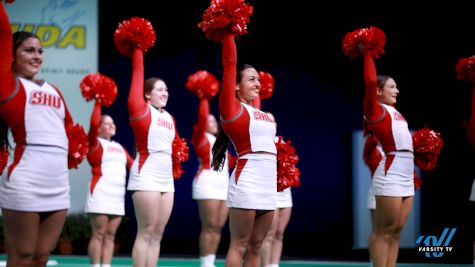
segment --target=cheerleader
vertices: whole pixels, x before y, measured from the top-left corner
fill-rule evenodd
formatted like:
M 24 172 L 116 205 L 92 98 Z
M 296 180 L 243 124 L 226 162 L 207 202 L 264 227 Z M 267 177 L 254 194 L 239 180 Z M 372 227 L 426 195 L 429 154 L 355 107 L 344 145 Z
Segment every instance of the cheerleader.
M 209 99 L 202 98 L 199 105 L 198 120 L 194 127 L 191 143 L 194 145 L 195 151 L 200 163 L 199 168 L 193 180 L 192 189 L 192 198 L 197 201 L 198 205 L 201 224 L 201 231 L 199 241 L 201 267 L 213 267 L 217 251 L 221 237 L 222 228 L 226 222 L 228 214 L 228 208 L 226 202 L 229 177 L 229 173 L 228 168 L 233 166 L 232 160 L 228 161 L 230 155 L 229 153 L 221 170 L 216 171 L 211 168 L 212 153 L 211 149 L 215 142 L 218 129 L 218 124 L 215 118 L 209 111 Z
M 253 100 L 259 97 L 260 83 L 257 70 L 252 65 L 244 65 L 237 69 L 237 53 L 233 35 L 229 33 L 224 36 L 223 45 L 223 65 L 224 69 L 223 86 L 219 99 L 219 108 L 221 116 L 221 125 L 223 130 L 218 132 L 218 136 L 213 148 L 213 166 L 215 170 L 219 169 L 223 166 L 228 145 L 231 139 L 238 154 L 237 164 L 230 178 L 227 199 L 230 209 L 229 213 L 231 240 L 226 259 L 226 266 L 241 266 L 243 255 L 245 266 L 259 266 L 261 245 L 271 225 L 276 206 L 277 178 L 276 147 L 274 141 L 276 130 L 274 123 L 267 114 L 251 106 Z
M 260 79 L 257 71 L 252 65 L 244 65 L 237 69 L 237 51 L 234 37 L 247 33 L 246 26 L 253 8 L 242 1 L 226 1 L 212 0 L 211 4 L 203 15 L 203 20 L 198 24 L 209 38 L 223 44 L 222 56 L 223 74 L 222 89 L 219 96 L 219 109 L 221 116 L 221 127 L 212 150 L 213 154 L 212 166 L 216 171 L 223 167 L 229 143 L 232 141 L 238 156 L 238 160 L 229 180 L 227 200 L 229 210 L 229 221 L 231 238 L 225 265 L 229 267 L 242 266 L 243 256 L 245 266 L 259 266 L 261 261 L 260 253 L 261 245 L 271 225 L 276 204 L 277 178 L 277 150 L 274 140 L 276 130 L 275 125 L 268 115 L 252 106 L 252 101 L 259 97 Z M 229 22 L 223 25 L 222 21 Z
M 15 144 L 13 161 L 8 167 L 0 186 L 0 198 L 7 251 L 7 266 L 46 266 L 50 253 L 56 246 L 70 206 L 70 191 L 68 173 L 68 166 L 73 167 L 78 165 L 68 165 L 68 152 L 69 148 L 68 131 L 73 127 L 73 121 L 62 95 L 57 87 L 46 81 L 34 79 L 41 69 L 44 58 L 40 39 L 35 34 L 28 32 L 17 32 L 12 35 L 10 23 L 3 3 L 0 3 L 0 56 L 1 60 L 0 77 L 2 88 L 0 92 L 0 129 L 1 143 L 5 149 L 7 142 L 7 129 L 11 130 Z
M 372 253 L 374 267 L 384 266 L 396 266 L 401 232 L 412 207 L 414 192 L 413 174 L 414 170 L 414 160 L 412 136 L 408 128 L 408 124 L 404 117 L 394 108 L 399 92 L 396 82 L 392 77 L 382 75 L 377 76 L 373 59 L 383 52 L 385 34 L 375 26 L 369 29 L 365 29 L 346 34 L 343 44 L 345 52 L 357 51 L 364 56 L 364 65 L 365 95 L 363 107 L 364 116 L 369 130 L 381 143 L 384 154 L 382 159 L 374 172 L 371 190 L 376 199 L 376 208 L 374 212 L 374 239 Z M 372 43 L 360 41 L 361 36 L 371 38 Z
M 217 170 L 223 165 L 229 140 L 233 142 L 238 154 L 237 164 L 230 178 L 227 198 L 230 209 L 230 221 L 231 241 L 226 260 L 226 266 L 241 266 L 242 259 L 245 253 L 244 265 L 249 266 L 260 266 L 260 249 L 263 241 L 271 225 L 276 206 L 277 178 L 276 148 L 274 141 L 276 130 L 274 122 L 263 112 L 251 106 L 252 100 L 258 97 L 260 87 L 259 76 L 255 68 L 246 64 L 236 71 L 236 48 L 233 35 L 229 34 L 224 37 L 223 48 L 223 63 L 224 67 L 223 86 L 219 101 L 219 108 L 222 119 L 221 125 L 223 129 L 218 136 L 213 149 L 213 167 Z
M 121 222 L 122 217 L 125 213 L 126 169 L 131 167 L 132 159 L 126 149 L 112 139 L 116 132 L 116 127 L 112 118 L 107 115 L 101 115 L 101 104 L 96 100 L 91 116 L 89 132 L 88 136 L 89 140 L 89 148 L 88 161 L 91 166 L 92 176 L 89 187 L 85 212 L 89 214 L 92 231 L 92 236 L 88 246 L 88 254 L 92 266 L 97 267 L 101 266 L 101 261 L 103 267 L 110 267 L 113 255 L 115 234 Z
M 176 140 L 181 140 L 177 132 L 174 118 L 165 109 L 169 96 L 168 87 L 163 79 L 156 77 L 149 78 L 144 81 L 144 67 L 143 56 L 145 51 L 154 44 L 155 36 L 151 23 L 141 18 L 133 18 L 130 20 L 123 22 L 115 32 L 115 42 L 118 49 L 123 55 L 131 57 L 132 65 L 132 77 L 128 101 L 128 108 L 130 119 L 136 142 L 137 155 L 131 167 L 127 189 L 132 192 L 132 196 L 138 229 L 132 252 L 134 266 L 156 266 L 159 258 L 161 240 L 172 211 L 174 199 L 174 182 L 173 145 Z M 141 31 L 142 36 L 135 39 L 137 30 Z

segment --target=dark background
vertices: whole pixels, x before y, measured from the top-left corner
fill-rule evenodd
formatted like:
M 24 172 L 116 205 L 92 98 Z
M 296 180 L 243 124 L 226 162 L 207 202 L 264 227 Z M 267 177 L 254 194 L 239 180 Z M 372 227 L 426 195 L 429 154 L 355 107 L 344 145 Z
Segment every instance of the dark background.
M 400 261 L 461 262 L 470 263 L 475 207 L 468 200 L 472 181 L 475 176 L 473 165 L 475 159 L 464 136 L 464 125 L 470 114 L 471 84 L 456 80 L 455 66 L 459 59 L 475 54 L 474 22 L 470 7 L 461 5 L 454 2 L 417 8 L 409 5 L 385 5 L 359 1 L 353 5 L 338 2 L 290 1 L 255 0 L 247 2 L 255 7 L 248 29 L 249 33 L 237 39 L 238 61 L 254 65 L 257 69 L 270 72 L 275 78 L 276 84 L 274 97 L 263 101 L 263 109 L 273 112 L 278 122 L 278 134 L 292 140 L 300 159 L 302 187 L 293 189 L 294 204 L 292 217 L 286 232 L 283 254 L 284 258 L 342 259 L 367 259 L 367 252 L 352 249 L 351 131 L 362 129 L 362 102 L 364 95 L 362 59 L 350 61 L 342 54 L 341 43 L 345 33 L 362 27 L 377 26 L 386 33 L 386 52 L 376 63 L 378 73 L 394 76 L 400 91 L 397 106 L 409 123 L 411 129 L 418 129 L 426 125 L 440 133 L 445 142 L 436 170 L 423 174 L 421 228 L 421 234 L 434 235 L 446 227 L 457 227 L 457 232 L 452 241 L 454 252 L 441 258 L 426 258 L 413 249 L 401 250 Z M 208 40 L 197 26 L 210 2 L 201 0 L 165 1 L 99 1 L 100 72 L 114 78 L 119 87 L 119 96 L 113 106 L 105 111 L 115 118 L 118 130 L 115 140 L 121 143 L 132 153 L 134 149 L 134 138 L 129 124 L 126 106 L 131 73 L 130 59 L 120 56 L 113 44 L 113 34 L 119 22 L 136 15 L 151 21 L 157 34 L 156 45 L 145 54 L 145 77 L 160 76 L 167 82 L 170 95 L 167 110 L 175 117 L 180 135 L 189 140 L 196 117 L 198 99 L 185 89 L 187 76 L 203 68 L 222 80 L 221 45 Z M 194 152 L 190 148 L 190 160 L 184 164 L 185 174 L 176 184 L 175 202 L 171 218 L 166 228 L 161 250 L 161 254 L 197 256 L 200 225 L 196 203 L 191 199 L 191 183 L 198 165 Z M 130 240 L 131 249 L 135 231 L 133 208 L 128 194 L 127 213 L 129 219 L 128 235 L 122 237 Z M 225 255 L 229 240 L 229 232 L 226 224 L 218 254 Z M 217 99 L 211 101 L 211 112 L 218 116 Z

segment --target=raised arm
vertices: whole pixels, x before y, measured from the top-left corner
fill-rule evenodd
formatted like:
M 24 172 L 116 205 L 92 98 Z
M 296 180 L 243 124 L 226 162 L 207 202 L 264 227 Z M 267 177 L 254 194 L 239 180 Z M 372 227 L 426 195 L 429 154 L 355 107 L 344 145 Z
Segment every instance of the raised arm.
M 367 53 L 364 57 L 364 70 L 365 90 L 365 94 L 363 110 L 365 118 L 370 122 L 378 120 L 382 116 L 383 112 L 382 106 L 378 104 L 377 99 L 377 76 L 373 58 L 369 55 Z
M 223 43 L 222 59 L 223 67 L 223 76 L 222 89 L 219 98 L 219 109 L 221 116 L 225 121 L 233 118 L 239 113 L 240 109 L 240 102 L 236 99 L 235 94 L 236 79 L 237 73 L 236 69 L 237 61 L 237 51 L 236 46 L 233 35 L 228 33 L 224 38 Z
M 192 141 L 193 145 L 197 146 L 198 145 L 204 140 L 208 122 L 209 112 L 209 103 L 208 99 L 204 98 L 201 98 L 199 106 L 197 123 L 195 124 L 193 133 L 191 142 Z
M 144 114 L 147 109 L 147 103 L 145 102 L 143 90 L 144 88 L 144 72 L 143 53 L 140 49 L 136 48 L 132 54 L 132 74 L 131 85 L 129 94 L 128 99 L 128 104 L 129 116 L 134 119 L 139 117 Z
M 475 150 L 475 86 L 473 90 L 472 89 L 472 94 L 471 113 L 470 117 L 466 130 L 467 138 L 473 150 Z
M 88 134 L 88 138 L 90 151 L 92 151 L 98 145 L 98 141 L 97 139 L 98 135 L 98 131 L 100 123 L 101 115 L 101 107 L 100 103 L 96 100 L 90 119 L 90 125 Z
M 15 82 L 13 73 L 11 68 L 12 68 L 13 55 L 12 54 L 12 35 L 11 26 L 3 3 L 0 3 L 0 79 L 1 83 L 0 92 L 0 103 L 14 92 L 15 88 Z

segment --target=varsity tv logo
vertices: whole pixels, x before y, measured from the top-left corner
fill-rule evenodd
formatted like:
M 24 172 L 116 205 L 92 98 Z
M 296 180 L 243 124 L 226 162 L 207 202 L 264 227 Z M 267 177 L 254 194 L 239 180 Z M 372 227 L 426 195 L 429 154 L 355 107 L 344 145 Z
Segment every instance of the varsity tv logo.
M 449 246 L 450 242 L 456 231 L 456 228 L 445 228 L 440 237 L 434 236 L 433 235 L 429 236 L 421 236 L 417 239 L 416 243 L 418 246 L 418 252 L 425 252 L 425 257 L 442 257 L 444 254 L 444 252 L 452 252 L 453 247 Z

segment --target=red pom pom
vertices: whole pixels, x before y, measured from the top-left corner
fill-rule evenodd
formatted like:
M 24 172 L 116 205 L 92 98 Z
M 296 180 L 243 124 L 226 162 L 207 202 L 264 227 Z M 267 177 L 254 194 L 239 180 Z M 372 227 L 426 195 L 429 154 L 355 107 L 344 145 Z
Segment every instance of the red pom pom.
M 189 76 L 186 85 L 187 89 L 193 93 L 200 98 L 205 98 L 210 99 L 218 93 L 219 89 L 219 82 L 215 76 L 205 70 L 201 70 Z
M 346 34 L 343 40 L 343 53 L 351 59 L 355 58 L 368 54 L 374 58 L 378 58 L 384 53 L 385 39 L 385 33 L 380 29 L 371 25 L 370 28 L 364 28 L 353 31 Z
M 182 163 L 186 161 L 188 161 L 189 155 L 189 148 L 184 138 L 175 138 L 172 145 L 172 154 L 173 172 L 173 176 L 175 180 L 180 178 L 182 176 L 184 172 L 182 168 Z
M 198 25 L 205 33 L 206 37 L 217 42 L 222 42 L 225 33 L 230 33 L 235 36 L 239 36 L 247 33 L 247 28 L 246 24 L 250 22 L 249 17 L 253 12 L 253 7 L 245 3 L 244 0 L 212 0 L 210 5 L 203 14 L 202 20 Z
M 430 170 L 434 169 L 437 163 L 437 160 L 444 143 L 440 137 L 440 133 L 438 133 L 428 128 L 424 128 L 419 130 L 413 134 L 413 142 L 415 158 L 415 163 L 420 169 L 425 170 Z
M 267 99 L 273 96 L 275 82 L 273 77 L 270 73 L 262 71 L 260 71 L 259 74 L 261 87 L 259 93 L 261 99 Z
M 74 168 L 77 169 L 79 165 L 86 157 L 89 149 L 89 145 L 87 136 L 83 128 L 80 124 L 75 124 L 73 127 L 71 123 L 71 125 L 67 126 L 66 131 L 68 138 L 69 142 L 68 161 L 68 168 L 70 169 Z
M 285 142 L 282 137 L 279 137 L 276 143 L 277 153 L 277 191 L 280 192 L 289 187 L 296 187 L 300 186 L 300 170 L 295 166 L 300 158 L 295 154 L 295 148 L 291 144 L 290 140 Z
M 475 55 L 468 58 L 464 58 L 460 59 L 456 66 L 456 70 L 457 78 L 461 80 L 470 82 L 475 83 Z
M 95 73 L 93 74 L 89 74 L 84 77 L 80 84 L 81 92 L 88 102 L 93 98 L 94 98 L 100 103 L 104 106 L 109 107 L 114 101 L 117 96 L 118 92 L 117 86 L 113 79 L 99 73 Z
M 116 47 L 121 54 L 125 56 L 130 57 L 132 52 L 134 48 L 140 48 L 144 54 L 148 49 L 154 45 L 156 37 L 156 35 L 152 25 L 150 22 L 142 18 L 137 17 L 133 17 L 129 20 L 126 20 L 120 23 L 114 34 L 114 40 Z
M 8 150 L 6 146 L 2 146 L 0 149 L 0 176 L 3 172 L 8 163 Z

